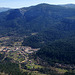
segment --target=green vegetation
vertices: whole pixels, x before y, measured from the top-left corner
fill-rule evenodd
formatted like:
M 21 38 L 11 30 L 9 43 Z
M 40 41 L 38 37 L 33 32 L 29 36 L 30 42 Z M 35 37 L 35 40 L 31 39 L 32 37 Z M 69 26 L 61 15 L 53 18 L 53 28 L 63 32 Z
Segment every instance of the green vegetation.
M 74 57 L 75 59 L 75 45 L 74 47 L 75 44 L 71 42 L 71 39 L 69 43 L 69 40 L 67 44 L 66 40 L 65 42 L 63 41 L 57 41 L 53 43 L 52 43 L 49 45 L 42 48 L 41 49 L 41 50 L 37 52 L 37 55 L 41 58 L 45 60 L 49 63 L 54 63 L 52 62 L 59 63 L 63 63 L 70 64 L 74 64 L 75 62 Z M 72 43 L 72 44 L 71 45 L 71 43 Z
M 58 73 L 63 73 L 63 74 L 67 72 L 68 72 L 68 70 L 59 68 L 56 68 L 56 71 L 60 72 Z
M 29 69 L 32 69 L 35 68 L 33 69 L 44 68 L 40 65 L 35 65 L 33 62 L 32 64 L 28 64 L 25 66 Z
M 3 72 L 9 75 L 11 74 L 14 75 L 26 75 L 28 73 L 22 73 L 19 68 L 18 64 L 13 63 L 9 62 L 0 62 L 0 72 Z

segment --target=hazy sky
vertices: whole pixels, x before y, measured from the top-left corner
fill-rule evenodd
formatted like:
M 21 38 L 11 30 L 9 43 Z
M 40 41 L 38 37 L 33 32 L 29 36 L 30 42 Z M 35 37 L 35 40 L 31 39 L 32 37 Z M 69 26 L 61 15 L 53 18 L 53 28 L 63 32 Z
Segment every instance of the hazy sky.
M 35 5 L 41 3 L 56 4 L 66 4 L 71 3 L 75 4 L 75 0 L 0 0 L 0 7 L 5 7 L 16 8 L 27 7 L 33 5 Z

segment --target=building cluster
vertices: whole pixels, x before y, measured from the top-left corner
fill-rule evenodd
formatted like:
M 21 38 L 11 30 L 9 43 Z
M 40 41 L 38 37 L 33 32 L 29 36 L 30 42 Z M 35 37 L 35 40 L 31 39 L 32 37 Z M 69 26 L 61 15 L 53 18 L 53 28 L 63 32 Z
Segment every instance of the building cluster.
M 0 48 L 0 52 L 8 52 L 12 51 L 10 52 L 19 51 L 22 53 L 32 53 L 37 51 L 41 48 L 34 49 L 30 47 L 24 46 L 16 46 L 18 47 L 15 46 L 13 47 L 2 47 Z

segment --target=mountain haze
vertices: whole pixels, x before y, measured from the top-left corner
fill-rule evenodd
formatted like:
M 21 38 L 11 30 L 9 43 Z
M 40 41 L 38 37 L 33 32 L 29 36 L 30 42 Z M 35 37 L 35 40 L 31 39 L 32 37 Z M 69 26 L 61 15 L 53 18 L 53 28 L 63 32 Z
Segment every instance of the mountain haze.
M 60 5 L 67 8 L 75 8 L 75 4 L 67 4 L 63 5 Z
M 8 8 L 0 7 L 0 12 L 4 12 L 10 10 L 10 8 Z

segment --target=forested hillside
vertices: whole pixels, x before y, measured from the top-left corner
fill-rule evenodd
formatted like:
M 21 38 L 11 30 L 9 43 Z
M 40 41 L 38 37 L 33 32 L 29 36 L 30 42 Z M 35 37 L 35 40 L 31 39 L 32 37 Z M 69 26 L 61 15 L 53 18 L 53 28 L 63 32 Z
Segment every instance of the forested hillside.
M 75 40 L 74 41 L 75 38 L 72 39 L 64 40 L 59 40 L 51 43 L 47 46 L 44 47 L 39 51 L 37 53 L 38 56 L 46 61 L 50 64 L 53 64 L 53 61 L 55 63 L 59 63 L 70 64 L 74 64 L 75 62 L 75 58 L 74 60 L 75 56 L 75 42 L 74 44 Z M 69 42 L 69 40 L 70 40 L 70 41 Z
M 75 16 L 74 17 L 75 13 L 75 10 L 70 8 L 66 8 L 61 6 L 56 5 L 40 4 L 35 6 L 25 8 L 17 9 L 13 9 L 3 13 L 0 13 L 0 31 L 1 29 L 0 35 L 11 35 L 9 36 L 14 35 L 18 35 L 19 33 L 22 37 L 22 35 L 27 35 L 33 32 L 38 32 L 40 34 L 41 32 L 48 31 L 50 32 L 51 31 L 57 35 L 58 33 L 60 37 L 62 33 L 66 34 L 67 32 L 69 36 L 72 31 L 74 32 L 74 22 L 75 18 L 74 20 Z

